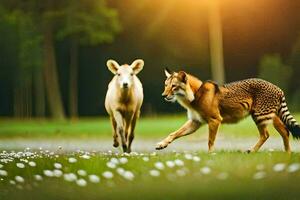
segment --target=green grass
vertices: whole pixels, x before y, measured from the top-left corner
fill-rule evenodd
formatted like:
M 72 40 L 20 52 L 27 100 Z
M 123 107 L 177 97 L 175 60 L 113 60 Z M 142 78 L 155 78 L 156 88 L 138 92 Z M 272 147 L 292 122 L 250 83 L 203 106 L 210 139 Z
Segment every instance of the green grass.
M 74 137 L 78 138 L 85 137 L 111 137 L 111 126 L 108 118 L 83 118 L 77 121 L 67 121 L 63 122 L 47 120 L 22 120 L 0 119 L 0 137 L 67 137 Z M 175 116 L 142 117 L 138 122 L 136 132 L 137 137 L 146 138 L 152 138 L 163 137 L 180 127 L 186 120 L 186 116 L 182 114 Z M 233 137 L 238 137 L 251 136 L 255 137 L 258 135 L 256 127 L 252 119 L 249 117 L 237 124 L 229 125 L 222 125 L 219 132 L 224 136 Z M 197 131 L 201 134 L 207 133 L 207 126 L 205 125 Z M 298 114 L 294 117 L 300 121 L 300 114 Z M 272 133 L 275 129 L 270 129 Z M 278 133 L 273 135 L 279 135 Z
M 0 199 L 68 199 L 72 200 L 91 199 L 144 199 L 250 199 L 299 199 L 300 193 L 299 187 L 300 179 L 300 169 L 292 173 L 287 170 L 292 163 L 300 163 L 300 153 L 294 153 L 290 155 L 283 152 L 272 152 L 262 151 L 258 153 L 246 154 L 240 152 L 220 151 L 215 154 L 209 154 L 205 152 L 175 153 L 159 153 L 155 155 L 149 153 L 127 156 L 128 163 L 116 165 L 134 173 L 134 179 L 130 181 L 117 173 L 115 168 L 111 170 L 106 163 L 113 157 L 118 158 L 126 156 L 109 152 L 89 152 L 90 159 L 82 159 L 83 152 L 63 152 L 59 149 L 53 152 L 37 151 L 30 155 L 13 152 L 0 152 L 0 170 L 5 170 L 9 175 L 0 177 Z M 0 138 L 54 138 L 58 137 L 69 138 L 80 138 L 101 137 L 111 139 L 111 127 L 107 118 L 97 118 L 87 119 L 83 118 L 77 121 L 69 121 L 61 122 L 46 120 L 22 120 L 0 119 Z M 148 139 L 159 139 L 181 126 L 186 120 L 185 115 L 175 116 L 141 117 L 136 132 L 137 137 Z M 87 181 L 87 185 L 83 187 L 77 185 L 76 181 L 68 182 L 62 177 L 48 177 L 44 174 L 44 170 L 54 170 L 54 163 L 59 163 L 63 166 L 61 170 L 63 174 L 72 173 L 76 174 L 79 169 L 85 170 L 88 175 L 95 174 L 102 179 L 99 183 L 93 183 L 89 181 L 88 176 L 76 176 Z M 258 133 L 250 117 L 237 124 L 233 125 L 223 125 L 220 130 L 220 135 L 228 137 L 257 137 Z M 154 169 L 157 162 L 162 162 L 166 169 L 160 170 L 160 176 L 154 177 L 148 173 Z M 166 161 L 172 161 L 176 159 L 184 160 L 184 166 L 177 166 L 170 168 L 166 166 Z M 207 127 L 203 127 L 192 137 L 207 136 Z M 280 172 L 275 172 L 272 167 L 279 163 L 284 163 L 286 167 Z M 108 170 L 115 174 L 112 179 L 105 179 L 101 173 Z M 190 154 L 201 158 L 200 162 L 189 160 L 184 156 Z M 18 174 L 24 178 L 24 183 L 12 182 Z M 33 178 L 37 174 L 41 174 L 44 180 L 38 181 Z M 71 157 L 77 158 L 77 163 L 71 163 L 67 161 Z M 200 170 L 204 168 L 212 170 L 209 174 L 205 174 Z M 259 179 L 254 178 L 260 170 L 264 176 Z M 25 163 L 25 168 L 17 168 L 16 163 Z M 28 166 L 28 161 L 36 162 L 36 167 Z M 275 130 L 271 129 L 272 135 L 278 135 Z M 142 157 L 149 157 L 149 161 L 145 162 Z M 300 115 L 295 116 L 299 122 Z M 9 159 L 7 164 L 4 159 Z
M 148 153 L 128 157 L 128 163 L 122 164 L 117 164 L 117 167 L 121 167 L 134 173 L 134 180 L 127 180 L 116 172 L 116 168 L 112 169 L 105 164 L 113 157 L 120 159 L 121 155 L 113 155 L 109 153 L 90 153 L 91 159 L 84 159 L 79 156 L 83 153 L 62 153 L 58 151 L 53 154 L 49 152 L 38 152 L 32 156 L 15 156 L 15 154 L 1 153 L 0 158 L 12 157 L 13 161 L 3 165 L 2 169 L 8 172 L 8 176 L 3 176 L 0 182 L 0 199 L 68 199 L 72 200 L 81 199 L 168 199 L 299 199 L 300 192 L 299 188 L 300 176 L 300 170 L 296 171 L 292 173 L 287 170 L 289 165 L 293 163 L 300 163 L 300 154 L 296 153 L 291 155 L 281 152 L 263 152 L 251 154 L 247 154 L 236 152 L 218 152 L 215 154 L 208 154 L 205 152 L 196 153 L 192 152 L 187 154 L 200 157 L 200 163 L 186 158 L 186 153 L 172 153 L 152 155 Z M 44 169 L 54 170 L 54 162 L 62 163 L 62 173 L 72 173 L 76 174 L 78 169 L 84 169 L 89 174 L 97 174 L 102 180 L 98 183 L 91 183 L 86 176 L 77 176 L 87 181 L 87 185 L 83 187 L 77 185 L 76 182 L 68 182 L 62 177 L 46 177 L 43 173 Z M 166 168 L 160 171 L 160 176 L 156 177 L 150 176 L 149 171 L 155 168 L 156 162 L 162 162 Z M 184 162 L 184 166 L 177 166 L 170 168 L 166 166 L 166 161 L 173 161 L 178 158 Z M 26 180 L 22 183 L 10 184 L 9 181 L 14 179 L 16 175 L 22 176 Z M 282 162 L 287 166 L 281 171 L 276 173 L 273 169 L 274 165 Z M 102 175 L 103 172 L 109 170 L 115 175 L 112 179 L 105 179 Z M 266 175 L 260 179 L 254 179 L 255 174 L 262 170 Z M 42 181 L 36 181 L 32 176 L 36 174 L 40 174 L 44 177 Z M 68 157 L 73 157 L 77 158 L 77 163 L 68 163 Z M 16 168 L 16 162 L 21 162 L 25 164 L 25 168 Z M 26 164 L 27 161 L 36 161 L 36 167 L 32 167 Z M 206 175 L 201 170 L 205 167 L 212 171 Z M 150 160 L 146 163 L 142 158 L 147 156 Z

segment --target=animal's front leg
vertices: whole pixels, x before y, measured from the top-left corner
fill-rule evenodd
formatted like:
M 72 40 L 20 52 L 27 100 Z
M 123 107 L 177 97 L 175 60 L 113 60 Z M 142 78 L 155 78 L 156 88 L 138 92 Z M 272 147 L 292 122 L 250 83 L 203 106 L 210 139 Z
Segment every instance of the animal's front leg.
M 221 121 L 217 119 L 212 119 L 208 121 L 209 132 L 209 136 L 208 145 L 209 152 L 212 152 L 214 147 L 214 144 L 217 132 L 218 132 L 218 129 L 221 123 Z
M 117 128 L 117 124 L 113 116 L 111 116 L 110 119 L 111 119 L 111 123 L 113 128 L 113 145 L 114 147 L 118 147 L 119 145 L 118 139 Z
M 131 145 L 134 138 L 134 134 L 135 134 L 134 132 L 136 124 L 136 121 L 138 117 L 139 116 L 135 114 L 132 119 L 130 123 L 130 126 L 128 131 L 127 146 L 128 147 L 127 152 L 130 153 L 131 151 Z
M 176 131 L 172 133 L 163 140 L 156 145 L 156 149 L 158 150 L 166 148 L 168 145 L 169 144 L 176 139 L 183 136 L 188 135 L 194 132 L 199 128 L 201 124 L 199 121 L 193 120 L 188 120 L 181 128 Z
M 125 136 L 125 127 L 123 118 L 120 112 L 115 112 L 114 115 L 115 121 L 116 119 L 117 128 L 117 132 L 121 139 L 122 146 L 123 150 L 123 152 L 126 152 L 127 150 L 127 148 Z

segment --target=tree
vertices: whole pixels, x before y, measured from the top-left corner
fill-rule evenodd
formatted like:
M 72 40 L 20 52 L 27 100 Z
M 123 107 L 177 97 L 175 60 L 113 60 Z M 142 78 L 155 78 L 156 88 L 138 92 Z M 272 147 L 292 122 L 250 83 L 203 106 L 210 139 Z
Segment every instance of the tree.
M 69 0 L 67 8 L 63 12 L 63 17 L 64 19 L 58 32 L 58 38 L 68 38 L 70 42 L 70 65 L 69 72 L 69 110 L 71 118 L 76 118 L 78 114 L 78 88 L 77 84 L 78 80 L 78 57 L 79 45 L 96 45 L 100 44 L 104 42 L 112 42 L 114 38 L 114 35 L 120 31 L 120 25 L 117 17 L 117 13 L 114 9 L 107 7 L 105 0 Z
M 265 55 L 261 60 L 259 66 L 259 71 L 258 76 L 277 85 L 284 91 L 288 91 L 288 89 L 292 75 L 292 69 L 289 65 L 285 65 L 282 61 L 281 57 L 277 54 L 271 54 L 269 55 Z
M 30 0 L 26 1 L 18 0 L 4 0 L 0 2 L 2 6 L 11 13 L 15 12 L 19 13 L 19 17 L 18 21 L 22 22 L 25 19 L 32 22 L 32 23 L 36 29 L 37 33 L 41 35 L 41 41 L 43 52 L 42 56 L 43 64 L 43 70 L 44 80 L 46 91 L 46 95 L 48 102 L 50 114 L 51 114 L 53 118 L 60 119 L 65 119 L 65 114 L 62 103 L 57 72 L 56 60 L 55 56 L 54 39 L 55 30 L 57 22 L 61 17 L 62 10 L 66 7 L 63 1 L 47 0 L 41 2 L 37 0 Z
M 208 3 L 210 4 L 209 13 L 209 30 L 210 48 L 211 64 L 212 78 L 220 84 L 223 84 L 225 81 L 225 71 L 224 67 L 223 50 L 222 28 L 221 21 L 219 4 L 219 0 L 212 0 Z
M 16 47 L 17 51 L 15 56 L 18 58 L 16 62 L 18 66 L 15 74 L 14 81 L 14 116 L 19 118 L 26 117 L 30 117 L 34 115 L 33 110 L 35 110 L 36 116 L 43 117 L 45 113 L 44 92 L 43 82 L 40 78 L 41 72 L 41 50 L 40 46 L 41 38 L 32 22 L 30 17 L 25 15 L 21 12 L 17 11 L 12 12 L 8 12 L 2 8 L 0 13 L 3 21 L 8 25 L 13 28 L 16 35 L 15 39 L 16 41 Z M 33 101 L 35 106 L 35 109 L 33 109 Z M 35 94 L 33 99 L 33 94 Z

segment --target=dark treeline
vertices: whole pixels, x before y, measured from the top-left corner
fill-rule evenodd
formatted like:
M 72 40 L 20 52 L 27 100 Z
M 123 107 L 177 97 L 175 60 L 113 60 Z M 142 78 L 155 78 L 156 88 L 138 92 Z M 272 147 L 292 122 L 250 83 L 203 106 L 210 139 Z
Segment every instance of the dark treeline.
M 182 69 L 204 80 L 212 78 L 211 73 L 208 20 L 208 1 L 180 0 L 127 0 L 123 1 L 87 0 L 70 0 L 62 1 L 44 0 L 42 6 L 40 1 L 34 0 L 23 1 L 19 0 L 1 0 L 0 5 L 0 116 L 31 117 L 51 116 L 57 118 L 84 116 L 97 116 L 105 114 L 104 101 L 107 85 L 112 76 L 105 65 L 107 59 L 112 58 L 121 63 L 130 63 L 137 58 L 142 58 L 145 62 L 144 69 L 139 75 L 144 87 L 145 99 L 142 109 L 144 114 L 166 113 L 181 110 L 177 105 L 164 102 L 161 96 L 164 78 L 163 67 L 168 67 L 174 70 Z M 283 88 L 287 94 L 290 104 L 299 108 L 300 90 L 300 34 L 300 1 L 289 0 L 285 1 L 264 0 L 254 1 L 225 0 L 220 2 L 220 13 L 222 24 L 224 52 L 225 77 L 227 82 L 250 77 L 261 77 L 271 81 Z

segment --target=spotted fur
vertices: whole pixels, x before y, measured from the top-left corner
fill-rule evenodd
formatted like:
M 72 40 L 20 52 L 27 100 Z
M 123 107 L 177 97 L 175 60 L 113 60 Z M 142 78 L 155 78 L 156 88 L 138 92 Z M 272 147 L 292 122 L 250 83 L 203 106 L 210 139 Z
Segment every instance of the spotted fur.
M 165 84 L 165 89 L 163 95 L 167 101 L 177 102 L 187 109 L 190 123 L 185 123 L 194 126 L 190 130 L 187 125 L 169 135 L 169 136 L 158 144 L 157 149 L 163 149 L 176 138 L 195 132 L 202 124 L 207 123 L 209 127 L 209 140 L 208 144 L 210 152 L 213 147 L 216 134 L 221 123 L 235 123 L 248 116 L 251 115 L 258 128 L 260 134 L 260 138 L 256 145 L 248 152 L 257 151 L 267 139 L 269 135 L 267 128 L 268 124 L 272 123 L 276 129 L 281 135 L 284 141 L 285 150 L 290 152 L 290 148 L 288 139 L 290 131 L 295 139 L 300 139 L 300 126 L 288 110 L 283 91 L 277 86 L 264 80 L 255 78 L 243 80 L 222 85 L 219 85 L 211 81 L 207 81 L 203 82 L 195 77 L 182 71 L 178 72 L 171 72 L 167 70 L 165 72 L 167 77 Z M 192 112 L 194 116 L 200 115 L 198 117 L 190 117 Z

